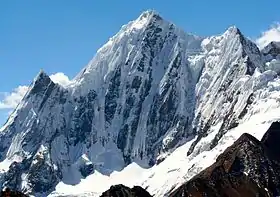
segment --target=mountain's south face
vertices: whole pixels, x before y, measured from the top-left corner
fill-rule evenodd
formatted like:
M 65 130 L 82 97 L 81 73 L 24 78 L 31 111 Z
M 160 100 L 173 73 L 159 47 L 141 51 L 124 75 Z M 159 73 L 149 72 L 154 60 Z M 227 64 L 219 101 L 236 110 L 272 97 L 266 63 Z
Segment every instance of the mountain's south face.
M 273 66 L 277 51 L 260 52 L 256 45 L 244 37 L 237 27 L 230 27 L 223 35 L 203 38 L 185 33 L 173 24 L 166 21 L 155 12 L 146 11 L 136 20 L 126 25 L 100 49 L 92 60 L 75 78 L 69 86 L 63 87 L 54 83 L 42 70 L 37 76 L 22 101 L 9 118 L 7 122 L 0 130 L 0 137 L 1 185 L 28 193 L 45 195 L 51 192 L 59 182 L 75 185 L 83 178 L 97 171 L 107 175 L 114 171 L 120 171 L 128 164 L 135 162 L 143 167 L 150 167 L 161 162 L 179 146 L 187 142 L 192 142 L 187 151 L 187 157 L 192 159 L 204 151 L 209 151 L 218 145 L 222 137 L 229 131 L 248 120 L 254 115 L 271 108 L 271 105 L 258 108 L 264 102 L 275 100 L 277 89 L 277 66 Z M 201 142 L 210 136 L 211 137 L 207 144 Z

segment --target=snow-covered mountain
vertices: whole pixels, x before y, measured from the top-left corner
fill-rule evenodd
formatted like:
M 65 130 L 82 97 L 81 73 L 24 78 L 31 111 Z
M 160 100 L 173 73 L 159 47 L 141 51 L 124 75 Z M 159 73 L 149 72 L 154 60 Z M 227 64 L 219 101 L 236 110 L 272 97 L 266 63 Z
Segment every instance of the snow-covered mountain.
M 280 119 L 280 112 L 278 114 L 280 81 L 278 77 L 279 70 L 279 61 L 278 44 L 273 43 L 261 51 L 235 27 L 231 27 L 222 35 L 205 38 L 189 34 L 164 19 L 154 11 L 146 11 L 137 19 L 127 24 L 99 50 L 96 55 L 82 71 L 75 77 L 70 85 L 63 87 L 53 82 L 45 72 L 41 71 L 30 86 L 28 92 L 0 131 L 0 150 L 1 185 L 38 196 L 46 195 L 55 190 L 51 195 L 60 195 L 64 192 L 73 192 L 72 188 L 84 188 L 79 194 L 97 195 L 113 183 L 111 177 L 116 177 L 114 184 L 124 181 L 119 179 L 130 168 L 139 172 L 135 178 L 131 177 L 127 184 L 140 184 L 152 194 L 160 197 L 169 192 L 213 162 L 216 156 L 244 132 L 250 132 L 260 139 L 271 121 Z M 103 183 L 103 187 L 86 187 L 89 182 Z M 255 130 L 247 131 L 252 128 L 259 128 Z

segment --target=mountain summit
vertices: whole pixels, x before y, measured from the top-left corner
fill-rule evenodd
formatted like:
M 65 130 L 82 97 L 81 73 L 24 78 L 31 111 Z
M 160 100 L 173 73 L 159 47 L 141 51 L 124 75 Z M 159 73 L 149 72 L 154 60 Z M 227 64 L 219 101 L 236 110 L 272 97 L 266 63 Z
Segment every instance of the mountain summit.
M 145 168 L 159 164 L 181 145 L 189 142 L 193 143 L 188 150 L 188 155 L 193 158 L 204 151 L 208 151 L 217 146 L 224 135 L 257 112 L 256 103 L 271 94 L 259 94 L 266 90 L 267 84 L 277 78 L 277 73 L 272 70 L 266 70 L 264 56 L 254 43 L 244 37 L 236 27 L 231 27 L 222 35 L 205 38 L 186 33 L 153 11 L 146 11 L 137 19 L 127 24 L 101 48 L 85 68 L 76 76 L 71 85 L 64 87 L 54 83 L 44 72 L 40 72 L 30 87 L 27 94 L 1 130 L 0 137 L 0 161 L 5 167 L 1 173 L 1 186 L 19 190 L 29 194 L 46 195 L 53 191 L 59 182 L 71 185 L 79 184 L 81 180 L 96 172 L 109 175 L 114 171 L 120 171 L 126 166 L 134 162 Z M 213 137 L 207 145 L 200 146 L 200 142 L 210 136 Z

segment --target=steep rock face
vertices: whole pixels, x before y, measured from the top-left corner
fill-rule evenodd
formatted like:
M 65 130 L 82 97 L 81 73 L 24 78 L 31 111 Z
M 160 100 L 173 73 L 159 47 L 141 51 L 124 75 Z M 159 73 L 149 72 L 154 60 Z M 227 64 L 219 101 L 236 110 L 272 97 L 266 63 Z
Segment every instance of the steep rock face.
M 102 197 L 152 197 L 149 193 L 142 188 L 138 186 L 136 186 L 131 189 L 123 185 L 115 185 L 117 186 L 112 186 L 109 190 L 105 191 L 101 196 Z
M 197 140 L 193 144 L 190 149 L 188 154 L 192 153 L 196 144 L 201 138 L 206 136 L 213 131 L 212 127 L 216 126 L 216 133 L 214 138 L 206 150 L 211 149 L 216 146 L 220 138 L 229 130 L 237 126 L 239 122 L 245 115 L 254 98 L 253 94 L 254 90 L 258 84 L 254 82 L 255 80 L 255 69 L 258 72 L 263 70 L 263 64 L 260 52 L 256 45 L 246 39 L 236 27 L 231 27 L 222 35 L 205 39 L 202 44 L 205 52 L 205 65 L 200 78 L 196 86 L 196 100 L 197 105 L 195 118 L 193 122 L 193 127 L 198 136 Z
M 179 138 L 188 134 L 194 114 L 194 105 L 195 85 L 198 78 L 198 74 L 202 68 L 202 65 L 191 65 L 188 59 L 191 55 L 200 53 L 201 49 L 200 43 L 202 39 L 192 35 L 188 35 L 183 32 L 174 25 L 162 19 L 158 14 L 151 12 L 145 12 L 134 22 L 127 25 L 103 47 L 99 50 L 97 55 L 90 63 L 75 79 L 77 85 L 74 89 L 74 94 L 83 94 L 87 92 L 89 87 L 97 90 L 97 100 L 96 104 L 100 110 L 95 121 L 93 123 L 96 129 L 104 131 L 99 133 L 100 137 L 105 139 L 105 144 L 113 141 L 122 152 L 126 164 L 136 160 L 141 160 L 152 165 L 158 153 L 162 150 L 173 148 L 179 143 L 176 140 L 175 135 Z M 169 134 L 172 135 L 166 140 L 163 138 Z
M 53 113 L 61 110 L 63 99 L 60 93 L 63 89 L 52 82 L 48 76 L 43 72 L 41 71 L 31 85 L 29 90 L 21 103 L 9 118 L 8 123 L 0 135 L 1 147 L 1 160 L 3 160 L 11 162 L 8 171 L 1 176 L 2 182 L 2 186 L 8 187 L 18 191 L 32 188 L 33 192 L 45 192 L 53 188 L 53 184 L 57 184 L 60 178 L 61 178 L 56 166 L 54 166 L 50 157 L 49 144 L 55 134 L 56 130 L 48 130 L 47 128 L 54 124 L 58 127 L 61 125 L 54 123 L 55 119 L 61 115 L 60 113 Z M 27 185 L 22 185 L 23 181 L 28 181 Z
M 276 131 L 280 132 L 278 122 L 272 124 L 261 142 L 256 139 L 252 136 L 248 134 L 244 134 L 231 146 L 224 151 L 217 159 L 215 163 L 206 169 L 186 183 L 174 191 L 170 196 L 218 196 L 263 196 L 280 196 L 280 160 L 272 157 L 270 153 L 277 147 L 267 142 L 272 142 L 272 137 L 279 142 L 280 138 Z
M 265 66 L 267 70 L 272 69 L 270 70 L 274 70 L 279 76 L 280 72 L 280 42 L 270 42 L 263 50 L 262 48 L 262 53 L 264 57 L 265 61 Z
M 264 55 L 265 56 L 269 58 L 275 58 L 279 57 L 280 53 L 280 42 L 276 42 L 274 41 L 270 43 L 263 49 L 262 48 L 262 52 Z
M 37 195 L 47 195 L 59 181 L 69 184 L 76 184 L 96 170 L 107 175 L 115 170 L 119 171 L 126 165 L 133 161 L 145 167 L 159 163 L 171 152 L 185 142 L 196 137 L 195 141 L 188 151 L 193 157 L 201 152 L 215 147 L 219 140 L 228 130 L 237 126 L 249 112 L 255 111 L 252 106 L 259 98 L 266 99 L 266 95 L 258 92 L 278 75 L 273 71 L 266 71 L 263 56 L 255 45 L 244 37 L 236 27 L 231 27 L 222 35 L 204 39 L 184 32 L 152 11 L 146 11 L 137 19 L 122 27 L 119 33 L 101 48 L 90 62 L 75 78 L 69 86 L 63 87 L 54 83 L 44 72 L 40 72 L 31 85 L 27 94 L 0 131 L 0 161 L 9 165 L 8 169 L 1 173 L 1 185 Z M 216 134 L 211 143 L 197 147 L 201 139 L 212 133 Z
M 280 148 L 280 122 L 274 122 L 270 127 L 269 129 L 263 137 L 261 141 L 264 146 L 268 148 L 271 157 L 272 155 L 275 159 L 276 160 L 280 161 L 280 154 L 279 156 Z

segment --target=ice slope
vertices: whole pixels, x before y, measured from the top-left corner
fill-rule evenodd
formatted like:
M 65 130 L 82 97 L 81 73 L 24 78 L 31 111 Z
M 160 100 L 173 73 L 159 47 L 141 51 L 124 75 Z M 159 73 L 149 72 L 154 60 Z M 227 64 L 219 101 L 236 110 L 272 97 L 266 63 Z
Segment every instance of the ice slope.
M 230 144 L 235 136 L 245 131 L 238 130 L 251 121 L 253 126 L 259 124 L 253 121 L 255 116 L 261 116 L 267 112 L 269 118 L 261 126 L 265 127 L 275 117 L 269 116 L 278 106 L 279 79 L 275 67 L 268 67 L 270 54 L 274 59 L 274 52 L 260 52 L 256 45 L 244 37 L 238 28 L 230 27 L 224 34 L 204 39 L 184 32 L 173 24 L 165 20 L 154 11 L 147 11 L 134 21 L 127 24 L 99 50 L 96 55 L 68 86 L 64 87 L 54 83 L 42 70 L 31 85 L 27 94 L 0 131 L 0 164 L 3 168 L 0 175 L 1 187 L 9 187 L 39 196 L 46 196 L 56 188 L 57 192 L 67 193 L 67 191 L 102 192 L 86 189 L 91 181 L 97 181 L 97 176 L 105 186 L 117 183 L 121 177 L 126 175 L 124 167 L 134 162 L 141 167 L 130 167 L 137 177 L 136 183 L 144 185 L 153 194 L 160 195 L 165 194 L 177 183 L 186 180 L 202 169 L 203 161 L 213 162 L 219 151 Z M 142 172 L 141 168 L 150 168 L 143 171 L 143 178 L 138 178 Z M 161 178 L 161 169 L 165 177 Z M 207 157 L 206 153 L 213 153 Z M 112 175 L 116 178 L 109 179 Z

